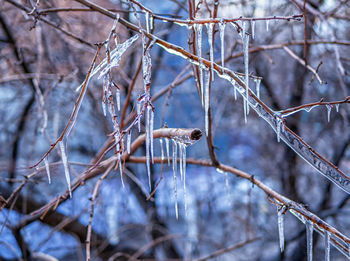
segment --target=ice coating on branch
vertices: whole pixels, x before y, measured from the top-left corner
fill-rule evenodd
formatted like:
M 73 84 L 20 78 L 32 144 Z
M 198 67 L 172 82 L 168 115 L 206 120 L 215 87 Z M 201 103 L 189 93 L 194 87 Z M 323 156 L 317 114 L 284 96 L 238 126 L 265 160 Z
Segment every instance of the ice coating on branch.
M 255 37 L 255 25 L 256 21 L 255 20 L 251 20 L 251 26 L 252 38 L 254 41 Z
M 70 174 L 69 170 L 68 161 L 65 149 L 65 145 L 64 145 L 63 141 L 58 141 L 61 153 L 61 156 L 64 167 L 65 176 L 68 187 L 70 197 L 72 197 L 71 187 Z
M 150 127 L 150 114 L 152 109 L 150 105 L 147 105 L 146 112 L 146 161 L 147 171 L 149 187 L 150 191 L 151 189 L 151 181 L 150 164 L 150 142 L 151 138 L 150 131 L 149 125 Z
M 178 210 L 177 193 L 177 143 L 174 139 L 173 142 L 173 155 L 172 159 L 173 163 L 173 179 L 174 191 L 175 209 L 176 219 L 178 219 Z
M 207 25 L 206 23 L 207 28 L 208 38 L 209 49 L 210 53 L 211 71 L 211 79 L 213 82 L 214 78 L 214 71 L 213 67 L 214 63 L 214 57 L 213 40 L 213 25 L 212 23 L 208 23 Z
M 329 123 L 330 121 L 331 110 L 332 108 L 330 104 L 329 104 L 326 105 L 327 111 L 327 119 Z
M 148 91 L 147 86 L 149 86 L 151 82 L 151 66 L 152 66 L 151 62 L 151 58 L 149 50 L 149 48 L 148 48 L 143 55 L 143 72 L 144 88 L 146 93 Z
M 132 129 L 130 129 L 127 135 L 127 153 L 130 154 L 131 150 L 131 135 Z
M 311 221 L 307 220 L 305 223 L 306 227 L 307 246 L 307 259 L 308 261 L 312 261 L 313 251 L 313 228 L 314 230 L 313 223 Z
M 209 113 L 210 93 L 209 89 L 210 81 L 210 73 L 209 71 L 205 71 L 205 93 L 204 95 L 205 99 L 204 103 L 205 107 L 205 128 L 206 134 L 208 137 L 209 125 Z
M 325 247 L 325 261 L 330 261 L 330 233 L 328 231 L 324 231 Z
M 283 252 L 284 250 L 284 213 L 283 213 L 285 210 L 284 205 L 283 207 L 279 207 L 277 208 L 278 214 L 278 223 L 279 239 L 280 251 Z
M 101 71 L 98 77 L 98 79 L 102 78 L 105 74 L 107 74 L 110 69 L 119 65 L 119 62 L 122 56 L 127 49 L 138 39 L 138 35 L 135 35 L 127 40 L 123 43 L 122 44 L 118 44 L 116 48 L 111 51 L 110 56 L 110 63 L 108 63 L 108 61 L 107 57 L 92 71 L 91 76 L 92 77 L 93 76 L 100 71 Z
M 167 138 L 165 138 L 166 149 L 166 153 L 168 162 L 168 166 L 170 166 L 170 158 L 169 143 L 169 139 Z
M 198 54 L 199 60 L 199 69 L 200 77 L 199 82 L 200 80 L 201 95 L 202 107 L 204 104 L 204 93 L 203 89 L 204 84 L 203 79 L 203 72 L 202 49 L 202 24 L 196 24 L 195 26 L 195 30 L 197 35 L 196 39 L 197 39 Z
M 223 19 L 222 18 L 219 24 L 220 37 L 221 45 L 221 64 L 223 68 L 224 66 L 224 50 L 225 52 L 224 45 L 224 41 L 225 25 L 226 25 Z
M 44 158 L 44 162 L 46 170 L 46 172 L 48 177 L 48 181 L 50 185 L 51 183 L 51 178 L 49 164 L 47 157 Z
M 260 91 L 261 79 L 257 79 L 256 82 L 256 93 L 258 98 L 260 99 Z

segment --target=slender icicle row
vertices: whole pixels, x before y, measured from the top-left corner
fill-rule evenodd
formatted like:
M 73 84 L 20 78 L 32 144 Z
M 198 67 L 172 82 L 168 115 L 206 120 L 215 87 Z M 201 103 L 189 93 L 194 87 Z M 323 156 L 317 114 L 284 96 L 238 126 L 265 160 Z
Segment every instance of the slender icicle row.
M 283 252 L 284 250 L 284 219 L 284 215 L 283 213 L 285 209 L 284 207 L 280 207 L 282 208 L 277 208 L 278 214 L 278 223 L 279 239 L 280 251 Z
M 224 45 L 224 39 L 225 27 L 225 23 L 222 19 L 219 24 L 220 37 L 221 45 L 221 64 L 223 68 L 224 66 L 224 50 L 225 52 Z
M 65 176 L 68 187 L 70 197 L 72 197 L 71 186 L 70 174 L 69 169 L 67 156 L 65 151 L 65 147 L 63 141 L 58 141 L 61 153 L 61 156 L 64 167 Z
M 307 259 L 308 261 L 312 261 L 313 251 L 313 228 L 314 230 L 313 223 L 311 221 L 307 220 L 305 224 L 306 224 L 306 228 L 307 244 Z
M 174 190 L 175 208 L 176 219 L 178 219 L 178 209 L 177 192 L 177 145 L 176 141 L 173 140 L 173 159 L 172 157 L 173 165 L 173 176 Z
M 166 153 L 168 162 L 168 166 L 170 166 L 170 159 L 169 144 L 169 139 L 167 138 L 165 138 L 166 149 Z
M 49 164 L 47 157 L 45 157 L 44 160 L 44 162 L 48 178 L 48 181 L 50 185 L 51 183 L 51 178 Z

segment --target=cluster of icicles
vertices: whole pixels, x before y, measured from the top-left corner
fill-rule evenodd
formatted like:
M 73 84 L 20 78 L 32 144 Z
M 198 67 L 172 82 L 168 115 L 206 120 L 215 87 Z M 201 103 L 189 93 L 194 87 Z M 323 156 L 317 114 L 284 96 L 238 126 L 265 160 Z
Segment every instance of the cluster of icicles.
M 104 83 L 102 107 L 105 117 L 108 111 L 111 117 L 113 125 L 116 150 L 117 155 L 119 159 L 119 167 L 123 186 L 121 158 L 124 148 L 121 144 L 126 144 L 126 152 L 130 154 L 131 138 L 131 130 L 132 126 L 128 127 L 127 135 L 121 134 L 117 118 L 112 89 L 116 86 L 115 97 L 117 110 L 120 111 L 120 89 L 111 82 L 111 69 L 117 66 L 124 52 L 139 38 L 137 34 L 121 44 L 115 43 L 116 48 L 110 51 L 110 43 L 113 38 L 116 39 L 115 35 L 115 31 L 118 19 L 116 19 L 110 34 L 105 43 L 106 53 L 106 57 L 98 66 L 94 67 L 88 81 L 95 75 L 100 72 L 98 79 L 103 78 Z M 243 98 L 244 104 L 244 118 L 246 123 L 250 106 L 272 126 L 276 133 L 279 142 L 283 123 L 283 118 L 288 116 L 301 110 L 309 111 L 318 105 L 311 107 L 298 110 L 285 114 L 282 112 L 274 112 L 278 117 L 271 119 L 256 102 L 249 98 L 249 78 L 252 77 L 256 83 L 256 96 L 260 99 L 260 86 L 261 78 L 257 77 L 249 76 L 249 58 L 248 53 L 250 36 L 246 30 L 248 21 L 242 21 L 242 23 L 240 35 L 242 39 L 244 56 L 244 75 L 242 76 L 230 71 L 235 77 L 243 82 L 246 88 L 238 85 L 234 79 L 226 74 L 221 74 L 216 71 L 218 76 L 231 82 L 234 88 L 234 96 L 237 100 L 237 90 Z M 150 165 L 154 157 L 153 135 L 154 117 L 154 108 L 151 102 L 151 97 L 149 88 L 151 81 L 151 62 L 150 49 L 154 43 L 154 41 L 147 48 L 146 43 L 145 36 L 142 32 L 143 58 L 143 70 L 144 92 L 138 99 L 137 104 L 137 114 L 136 119 L 133 123 L 137 124 L 139 132 L 141 131 L 141 120 L 143 115 L 145 115 L 146 153 L 146 161 L 148 179 L 150 190 L 151 186 Z M 209 82 L 214 80 L 214 74 L 213 23 L 206 23 L 209 51 L 209 55 L 211 66 L 209 70 L 203 63 L 202 52 L 202 29 L 203 25 L 199 23 L 192 24 L 195 31 L 198 51 L 199 62 L 187 59 L 182 53 L 165 47 L 161 45 L 160 46 L 170 53 L 186 58 L 189 62 L 193 63 L 199 67 L 201 92 L 201 101 L 205 111 L 205 127 L 206 133 L 208 136 L 208 117 L 210 97 Z M 184 188 L 185 212 L 187 208 L 186 199 L 186 147 L 191 144 L 179 138 L 172 138 L 172 160 L 174 195 L 176 216 L 178 219 L 177 186 L 177 167 L 178 147 L 179 149 L 179 162 L 180 173 Z M 307 238 L 308 260 L 312 260 L 312 241 L 313 223 L 301 218 L 297 213 L 293 213 L 306 224 Z M 63 141 L 58 142 L 64 167 L 65 175 L 71 196 L 71 186 L 68 161 L 65 149 L 65 145 Z M 278 208 L 278 225 L 281 251 L 284 250 L 284 218 L 285 207 Z M 223 20 L 218 23 L 219 28 L 221 47 L 221 65 L 224 69 L 224 43 L 225 23 Z M 169 139 L 159 139 L 161 148 L 161 159 L 164 160 L 165 156 L 163 148 L 163 142 L 165 142 L 166 152 L 169 166 L 170 164 L 170 158 Z M 326 260 L 330 260 L 330 247 L 331 237 L 329 232 L 324 231 L 324 235 L 326 244 Z M 146 29 L 148 33 L 150 29 L 150 23 L 153 27 L 153 17 L 146 12 Z M 44 161 L 49 181 L 51 183 L 49 164 L 47 156 Z M 251 35 L 254 40 L 255 37 L 255 21 L 251 19 Z M 330 120 L 331 106 L 327 106 L 328 121 Z M 68 136 L 75 123 L 74 121 L 65 136 Z M 266 30 L 269 30 L 269 20 L 266 20 Z M 336 105 L 337 112 L 340 105 Z M 78 90 L 84 85 L 80 85 L 77 89 Z M 230 23 L 236 28 L 236 24 Z M 344 254 L 350 256 L 349 252 Z M 79 110 L 80 104 L 77 105 Z

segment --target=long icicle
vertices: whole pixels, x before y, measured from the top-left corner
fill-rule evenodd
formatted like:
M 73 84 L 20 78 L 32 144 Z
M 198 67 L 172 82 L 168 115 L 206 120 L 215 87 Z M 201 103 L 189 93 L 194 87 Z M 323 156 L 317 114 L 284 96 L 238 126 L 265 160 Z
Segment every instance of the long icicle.
M 248 103 L 249 95 L 249 55 L 248 51 L 249 47 L 249 35 L 245 35 L 244 38 L 244 46 L 243 44 L 244 50 L 244 59 L 245 75 L 245 79 L 244 77 L 246 90 L 245 105 L 246 103 L 245 123 L 247 123 L 247 116 L 249 113 L 249 101 Z
M 203 71 L 202 52 L 202 24 L 197 24 L 195 28 L 196 28 L 197 38 L 197 43 L 199 62 L 199 69 L 200 77 L 199 81 L 201 90 L 201 96 L 202 106 L 204 106 L 204 88 L 203 75 Z
M 224 67 L 224 50 L 225 52 L 224 45 L 224 41 L 225 25 L 226 25 L 223 19 L 222 19 L 219 24 L 220 37 L 221 45 L 221 66 Z
M 149 129 L 150 123 L 150 112 L 151 108 L 148 104 L 146 110 L 146 161 L 147 171 L 149 187 L 150 191 L 151 189 L 151 181 L 150 164 L 150 127 Z
M 183 168 L 183 178 L 184 194 L 184 199 L 185 213 L 186 217 L 187 215 L 187 200 L 186 183 L 186 145 L 182 143 L 182 147 L 183 153 L 182 151 L 183 160 L 182 158 Z
M 205 81 L 205 103 L 205 128 L 206 134 L 208 137 L 209 125 L 209 113 L 210 93 L 209 89 L 210 81 L 210 73 L 211 72 L 207 71 L 205 73 L 206 78 Z
M 313 228 L 314 230 L 313 223 L 311 221 L 307 220 L 305 224 L 306 224 L 306 228 L 307 246 L 307 259 L 308 261 L 312 261 L 313 253 Z
M 284 250 L 284 217 L 283 213 L 285 210 L 285 208 L 283 207 L 277 209 L 278 213 L 278 223 L 279 239 L 280 251 L 283 252 Z
M 210 54 L 211 70 L 211 80 L 214 81 L 214 58 L 213 41 L 213 25 L 212 23 L 208 23 L 207 25 L 206 23 L 208 35 L 208 41 Z
M 169 144 L 169 139 L 167 138 L 165 138 L 166 149 L 166 153 L 168 162 L 168 166 L 170 166 L 170 159 Z
M 45 157 L 44 162 L 48 178 L 49 185 L 50 183 L 51 185 L 51 179 L 50 170 L 49 163 L 47 157 Z
M 68 161 L 66 153 L 65 148 L 63 141 L 59 141 L 59 145 L 61 153 L 61 156 L 64 167 L 65 176 L 68 187 L 70 198 L 72 198 L 71 185 L 70 175 Z
M 173 159 L 172 157 L 173 165 L 173 175 L 174 191 L 175 209 L 176 219 L 178 219 L 178 208 L 177 191 L 177 145 L 176 141 L 173 140 Z

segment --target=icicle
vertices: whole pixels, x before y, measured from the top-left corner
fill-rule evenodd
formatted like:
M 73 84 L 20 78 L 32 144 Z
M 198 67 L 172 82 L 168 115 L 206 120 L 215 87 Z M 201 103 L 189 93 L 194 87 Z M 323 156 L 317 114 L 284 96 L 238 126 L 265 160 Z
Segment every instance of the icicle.
M 278 213 L 278 221 L 279 239 L 280 251 L 283 252 L 284 250 L 284 213 L 283 213 L 285 209 L 284 206 L 282 207 L 277 209 Z
M 337 114 L 339 111 L 339 105 L 341 104 L 335 104 Z
M 131 134 L 132 130 L 130 129 L 127 136 L 127 153 L 130 154 L 131 150 Z
M 311 221 L 307 220 L 305 224 L 306 224 L 306 228 L 307 246 L 307 259 L 308 261 L 312 261 L 313 249 L 312 251 L 313 245 L 313 223 Z
M 182 144 L 182 155 L 183 159 L 182 157 L 183 168 L 182 166 L 183 170 L 183 179 L 184 193 L 184 197 L 185 213 L 186 217 L 187 215 L 187 202 L 186 185 L 186 145 L 184 144 Z
M 170 165 L 170 156 L 169 153 L 170 155 L 169 150 L 169 139 L 167 138 L 165 138 L 166 149 L 168 164 L 169 167 Z
M 148 178 L 149 185 L 150 191 L 151 189 L 151 181 L 150 164 L 150 127 L 150 112 L 151 108 L 148 104 L 147 106 L 146 113 L 146 162 Z
M 48 181 L 50 185 L 51 183 L 51 179 L 50 172 L 49 163 L 47 157 L 45 157 L 44 160 L 44 162 L 48 178 Z
M 154 148 L 153 144 L 154 145 L 153 141 L 154 141 L 153 135 L 154 123 L 154 112 L 152 108 L 150 110 L 150 121 L 149 125 L 150 131 L 150 142 L 151 154 L 152 164 L 154 164 L 154 153 L 153 146 Z
M 331 110 L 332 108 L 330 104 L 329 104 L 326 105 L 327 111 L 327 117 L 329 123 L 330 121 Z
M 230 191 L 229 184 L 228 173 L 226 172 L 224 172 L 225 178 L 225 183 L 226 193 L 228 197 L 228 200 L 229 198 Z M 227 201 L 229 202 L 231 201 Z
M 236 86 L 236 82 L 233 83 L 234 93 L 234 97 L 236 101 L 237 99 L 237 93 Z
M 282 119 L 281 119 L 278 117 L 277 116 L 276 123 L 276 127 L 277 141 L 280 142 L 280 135 L 281 131 Z
M 150 32 L 149 21 L 149 12 L 146 11 L 145 13 L 146 27 L 146 32 L 149 33 Z
M 177 145 L 176 141 L 173 140 L 173 159 L 172 157 L 173 163 L 173 177 L 174 187 L 174 191 L 175 207 L 176 219 L 178 219 L 178 210 L 177 193 Z
M 107 115 L 106 110 L 106 105 L 104 101 L 102 101 L 102 107 L 104 116 L 106 117 L 106 113 Z
M 266 30 L 268 33 L 269 29 L 269 20 L 266 20 Z
M 159 139 L 161 151 L 161 159 L 163 163 L 164 160 L 164 156 L 163 143 L 163 139 L 161 138 Z
M 224 39 L 225 27 L 225 23 L 223 19 L 222 19 L 219 24 L 220 37 L 221 43 L 221 64 L 223 68 L 224 66 L 224 50 L 225 52 L 224 45 Z
M 182 153 L 183 155 L 183 150 L 180 142 L 177 142 L 179 149 L 179 159 L 180 175 L 182 181 L 183 179 L 183 166 L 182 161 L 183 157 Z
M 70 197 L 72 197 L 71 186 L 70 176 L 68 162 L 67 156 L 65 151 L 65 147 L 63 141 L 59 141 L 59 146 L 60 148 L 62 161 L 64 166 L 65 176 L 68 187 Z
M 122 187 L 125 188 L 125 186 L 123 178 L 123 171 L 122 166 L 121 153 L 118 153 L 119 168 L 120 172 L 120 176 L 122 184 Z
M 138 101 L 137 104 L 137 116 L 139 117 L 138 120 L 138 131 L 141 132 L 141 115 L 142 117 L 141 112 L 141 101 Z
M 245 86 L 246 92 L 244 104 L 245 104 L 245 123 L 247 123 L 247 116 L 249 113 L 249 105 L 248 101 L 249 97 L 249 55 L 248 51 L 249 47 L 249 35 L 246 35 L 245 34 L 243 43 L 244 42 L 243 46 L 244 50 L 244 57 L 245 75 L 245 79 L 244 77 L 245 82 Z
M 116 96 L 117 108 L 119 112 L 120 110 L 120 92 L 119 88 L 117 88 L 116 92 Z
M 251 26 L 252 38 L 254 41 L 255 37 L 255 20 L 251 20 Z
M 325 244 L 325 261 L 330 261 L 330 234 L 329 232 L 325 230 L 324 232 Z
M 209 107 L 210 99 L 209 95 L 210 95 L 209 89 L 210 81 L 210 73 L 208 72 L 206 72 L 205 89 L 205 103 L 204 101 L 205 107 L 205 128 L 206 134 L 208 137 L 209 125 Z
M 197 24 L 195 28 L 196 28 L 197 36 L 198 55 L 199 59 L 199 64 L 200 81 L 201 95 L 202 107 L 204 104 L 204 90 L 203 85 L 204 87 L 203 76 L 203 69 L 202 52 L 202 24 Z
M 212 23 L 208 23 L 207 25 L 206 23 L 208 36 L 208 41 L 210 52 L 211 71 L 211 80 L 214 81 L 214 65 L 213 67 L 214 62 L 214 58 L 213 41 L 213 25 Z
M 151 13 L 149 21 L 150 25 L 150 30 L 152 31 L 153 30 L 154 22 L 154 18 L 152 14 Z
M 256 93 L 258 98 L 260 99 L 260 89 L 261 79 L 257 79 L 256 82 Z

